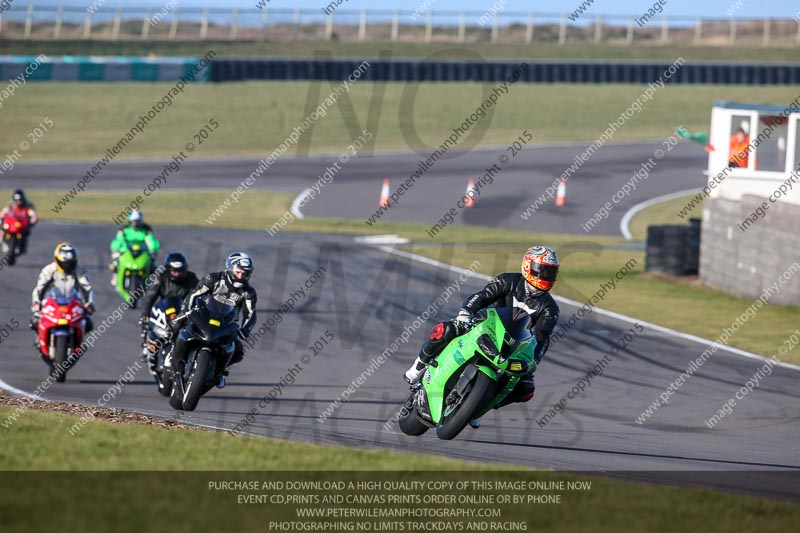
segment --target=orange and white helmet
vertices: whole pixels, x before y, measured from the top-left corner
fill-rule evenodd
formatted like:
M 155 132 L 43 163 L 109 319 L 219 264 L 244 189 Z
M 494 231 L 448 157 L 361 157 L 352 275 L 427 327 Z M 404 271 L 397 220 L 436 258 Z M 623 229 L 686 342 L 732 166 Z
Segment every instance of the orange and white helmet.
M 559 267 L 559 260 L 554 250 L 546 246 L 538 245 L 532 247 L 527 250 L 523 257 L 521 267 L 521 273 L 529 285 L 534 288 L 540 290 L 549 291 L 553 286 L 557 278 Z

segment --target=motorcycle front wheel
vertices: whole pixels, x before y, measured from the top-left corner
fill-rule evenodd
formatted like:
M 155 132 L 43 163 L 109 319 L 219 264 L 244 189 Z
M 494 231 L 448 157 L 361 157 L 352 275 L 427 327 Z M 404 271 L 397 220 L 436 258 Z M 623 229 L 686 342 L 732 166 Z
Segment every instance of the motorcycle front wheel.
M 9 266 L 13 266 L 15 264 L 16 256 L 17 241 L 18 239 L 16 234 L 11 233 L 6 235 L 4 241 L 4 247 L 7 254 L 6 257 L 6 262 Z
M 206 381 L 210 378 L 214 363 L 213 355 L 210 349 L 204 347 L 199 349 L 191 364 L 192 366 L 188 378 L 185 382 L 185 391 L 182 402 L 184 411 L 194 411 L 204 390 Z
M 495 392 L 496 386 L 496 382 L 483 373 L 479 371 L 471 389 L 464 400 L 457 406 L 453 412 L 443 419 L 436 429 L 437 437 L 443 440 L 450 440 L 456 437 L 466 426 L 469 422 L 479 411 L 484 406 L 490 401 Z
M 69 340 L 67 336 L 55 336 L 55 357 L 51 369 L 50 375 L 55 378 L 56 382 L 62 383 L 65 381 L 67 372 L 67 362 L 68 358 Z

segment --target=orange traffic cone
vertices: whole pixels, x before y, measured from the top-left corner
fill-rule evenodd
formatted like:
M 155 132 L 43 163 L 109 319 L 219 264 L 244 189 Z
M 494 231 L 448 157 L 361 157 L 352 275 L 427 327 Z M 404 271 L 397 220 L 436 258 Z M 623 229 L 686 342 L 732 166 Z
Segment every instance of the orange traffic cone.
M 381 189 L 381 193 L 379 201 L 379 206 L 381 207 L 388 208 L 390 203 L 390 181 L 387 177 L 383 182 L 382 188 Z
M 469 179 L 466 190 L 465 199 L 464 203 L 465 207 L 473 207 L 476 205 L 476 201 L 477 191 L 475 181 L 474 179 Z
M 565 205 L 565 185 L 566 181 L 562 178 L 559 183 L 557 191 L 556 202 L 555 202 L 557 207 L 561 207 Z

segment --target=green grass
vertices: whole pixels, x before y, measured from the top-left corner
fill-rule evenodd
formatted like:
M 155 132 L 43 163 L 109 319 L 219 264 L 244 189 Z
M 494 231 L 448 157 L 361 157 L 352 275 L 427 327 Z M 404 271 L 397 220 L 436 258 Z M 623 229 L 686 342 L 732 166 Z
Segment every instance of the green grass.
M 412 456 L 384 451 L 357 450 L 347 447 L 330 446 L 322 447 L 285 440 L 266 439 L 209 431 L 158 428 L 141 424 L 112 423 L 99 419 L 86 422 L 74 436 L 68 431 L 81 417 L 52 412 L 26 410 L 13 424 L 11 429 L 2 428 L 2 445 L 0 449 L 0 470 L 104 470 L 127 471 L 180 470 L 380 470 L 464 470 L 478 465 L 425 455 Z M 5 421 L 14 409 L 0 406 L 0 420 Z M 70 446 L 53 445 L 66 440 Z
M 690 218 L 700 218 L 702 213 L 702 205 L 697 205 L 687 218 L 681 219 L 678 214 L 690 201 L 696 195 L 693 194 L 659 203 L 643 210 L 636 214 L 630 222 L 629 229 L 633 235 L 635 240 L 644 241 L 647 236 L 647 227 L 650 225 L 661 225 L 665 224 L 684 225 L 688 225 Z
M 336 57 L 377 57 L 381 53 L 391 53 L 391 57 L 425 57 L 435 53 L 442 58 L 474 57 L 475 53 L 485 58 L 568 59 L 656 59 L 672 61 L 679 56 L 689 60 L 730 61 L 796 61 L 797 55 L 796 48 L 780 48 L 676 45 L 660 46 L 647 45 L 625 46 L 574 44 L 563 46 L 538 42 L 534 45 L 475 43 L 464 44 L 446 43 L 320 42 L 316 41 L 284 42 L 180 41 L 176 42 L 154 41 L 145 42 L 131 41 L 112 42 L 99 40 L 84 41 L 78 40 L 0 40 L 0 54 L 45 55 L 164 55 L 201 56 L 213 49 L 219 57 L 232 56 L 310 57 L 322 53 L 329 53 Z
M 73 437 L 67 431 L 79 418 L 61 413 L 26 411 L 9 430 L 3 429 L 0 457 L 4 483 L 0 490 L 0 519 L 10 531 L 101 531 L 193 531 L 202 530 L 264 531 L 269 520 L 296 520 L 295 507 L 325 507 L 329 505 L 238 505 L 238 494 L 262 494 L 268 491 L 232 490 L 211 490 L 209 481 L 342 480 L 440 480 L 444 479 L 556 481 L 592 481 L 590 491 L 545 491 L 562 494 L 562 504 L 489 505 L 502 510 L 502 521 L 526 521 L 538 531 L 639 532 L 701 531 L 715 533 L 755 527 L 758 531 L 790 531 L 800 519 L 800 506 L 695 488 L 657 486 L 603 478 L 563 474 L 457 461 L 439 457 L 306 444 L 249 437 L 235 437 L 224 433 L 91 421 Z M 220 473 L 154 472 L 170 470 L 216 470 Z M 98 472 L 66 472 L 62 475 L 45 470 L 90 470 Z M 13 409 L 1 407 L 0 419 L 5 419 Z M 352 471 L 339 476 L 334 471 Z
M 467 268 L 475 259 L 481 262 L 480 272 L 490 275 L 519 269 L 519 259 L 526 248 L 535 242 L 547 243 L 558 250 L 562 265 L 554 293 L 583 302 L 588 300 L 631 258 L 638 263 L 599 307 L 714 340 L 750 305 L 751 301 L 726 295 L 694 283 L 670 281 L 643 274 L 644 253 L 619 248 L 627 241 L 617 237 L 579 236 L 502 230 L 502 244 L 498 244 L 498 229 L 472 226 L 466 233 L 460 226 L 448 226 L 432 241 L 426 234 L 429 225 L 381 222 L 370 227 L 362 222 L 337 219 L 307 218 L 290 223 L 283 231 L 303 231 L 346 234 L 375 234 L 396 233 L 418 243 L 409 247 L 413 252 Z M 210 227 L 205 220 L 224 198 L 227 192 L 160 192 L 143 205 L 149 222 L 155 226 L 172 225 Z M 800 306 L 783 307 L 767 305 L 728 341 L 731 346 L 769 356 L 773 354 L 800 320 Z M 291 204 L 292 194 L 248 191 L 213 227 L 264 230 L 276 222 Z M 53 216 L 50 206 L 63 195 L 63 191 L 36 191 L 32 198 L 48 218 L 108 223 L 130 199 L 130 193 L 82 193 L 61 215 Z M 800 350 L 794 350 L 781 360 L 800 364 Z M 454 248 L 437 246 L 436 243 L 459 243 Z M 11 193 L 0 189 L 0 198 Z M 644 218 L 656 221 L 649 213 Z
M 273 151 L 306 116 L 305 105 L 312 84 L 305 82 L 248 82 L 240 83 L 191 85 L 126 146 L 118 158 L 171 157 L 180 151 L 212 117 L 220 123 L 219 129 L 193 153 L 193 157 L 254 155 L 263 156 Z M 55 125 L 20 155 L 22 161 L 62 159 L 97 159 L 135 125 L 139 116 L 147 113 L 171 86 L 165 83 L 37 83 L 28 83 L 3 105 L 0 154 L 12 154 L 47 116 Z M 593 141 L 642 94 L 642 85 L 516 84 L 499 101 L 480 145 L 505 145 L 528 129 L 536 142 Z M 348 115 L 348 124 L 357 131 L 366 126 L 373 91 L 386 87 L 382 103 L 372 111 L 380 115 L 373 130 L 376 150 L 416 148 L 423 152 L 432 150 L 406 140 L 416 132 L 429 147 L 438 146 L 483 101 L 483 91 L 493 87 L 470 83 L 429 83 L 419 85 L 414 105 L 401 101 L 410 86 L 400 83 L 378 84 L 357 81 L 348 95 L 356 115 Z M 717 98 L 784 104 L 796 98 L 795 87 L 702 86 L 666 86 L 614 136 L 617 141 L 667 138 L 679 125 L 691 131 L 707 129 L 712 104 Z M 286 155 L 345 150 L 351 138 L 343 117 L 342 98 L 316 124 L 304 150 L 292 145 Z M 318 98 L 312 98 L 312 110 L 330 93 L 332 87 L 326 82 L 321 85 Z

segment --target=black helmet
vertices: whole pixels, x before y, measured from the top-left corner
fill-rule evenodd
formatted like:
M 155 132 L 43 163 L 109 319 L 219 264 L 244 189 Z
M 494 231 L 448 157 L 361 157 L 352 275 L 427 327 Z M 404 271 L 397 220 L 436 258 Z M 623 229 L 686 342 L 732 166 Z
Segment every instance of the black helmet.
M 25 205 L 27 202 L 24 191 L 22 189 L 18 189 L 13 192 L 12 198 L 13 202 L 19 205 Z
M 57 245 L 54 251 L 54 258 L 58 268 L 62 273 L 71 274 L 75 271 L 78 261 L 77 251 L 71 244 L 64 242 Z
M 181 280 L 186 274 L 188 270 L 188 262 L 185 256 L 180 252 L 171 252 L 166 256 L 164 264 L 165 269 L 169 273 L 171 278 L 175 280 Z
M 252 259 L 249 255 L 243 252 L 233 252 L 226 258 L 225 273 L 226 282 L 234 288 L 241 288 L 248 282 L 252 274 L 254 267 Z M 237 277 L 234 273 L 233 270 L 243 271 L 242 275 Z

